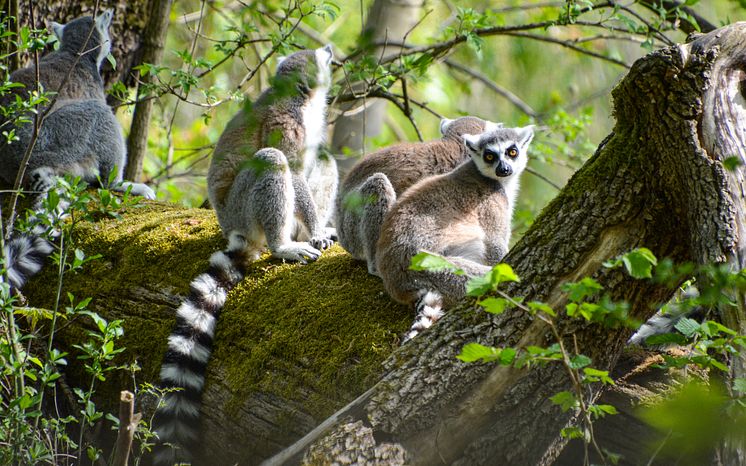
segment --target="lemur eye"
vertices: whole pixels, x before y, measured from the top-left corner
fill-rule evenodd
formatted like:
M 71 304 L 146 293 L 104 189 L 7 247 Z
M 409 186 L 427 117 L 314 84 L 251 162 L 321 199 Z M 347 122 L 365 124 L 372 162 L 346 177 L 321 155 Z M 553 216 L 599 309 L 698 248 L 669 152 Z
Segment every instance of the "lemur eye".
M 518 151 L 516 147 L 514 146 L 513 146 L 508 149 L 507 149 L 506 153 L 509 157 L 514 158 L 518 156 Z
M 496 159 L 496 155 L 497 155 L 494 151 L 488 150 L 486 152 L 485 150 L 483 157 L 486 163 L 491 163 Z

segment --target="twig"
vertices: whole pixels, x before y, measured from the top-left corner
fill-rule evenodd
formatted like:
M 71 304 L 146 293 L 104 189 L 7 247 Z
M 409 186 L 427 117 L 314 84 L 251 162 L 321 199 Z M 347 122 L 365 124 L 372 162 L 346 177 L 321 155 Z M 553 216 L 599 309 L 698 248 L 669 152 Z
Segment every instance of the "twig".
M 141 413 L 134 413 L 134 396 L 132 392 L 125 390 L 120 392 L 119 423 L 119 428 L 115 448 L 115 453 L 112 466 L 127 466 L 134 435 L 138 425 L 142 417 Z
M 563 188 L 562 187 L 551 180 L 544 175 L 538 172 L 530 167 L 526 167 L 525 170 L 529 173 L 535 176 L 545 182 L 559 191 Z
M 503 34 L 511 36 L 526 38 L 556 44 L 586 55 L 603 60 L 628 69 L 631 67 L 621 60 L 620 60 L 609 57 L 603 55 L 583 48 L 573 44 L 571 41 L 566 41 L 536 34 L 532 34 L 523 32 L 506 32 Z
M 491 90 L 506 99 L 521 111 L 530 117 L 537 118 L 538 114 L 535 110 L 513 93 L 499 85 L 481 73 L 447 58 L 444 62 L 447 66 L 466 74 L 481 82 Z

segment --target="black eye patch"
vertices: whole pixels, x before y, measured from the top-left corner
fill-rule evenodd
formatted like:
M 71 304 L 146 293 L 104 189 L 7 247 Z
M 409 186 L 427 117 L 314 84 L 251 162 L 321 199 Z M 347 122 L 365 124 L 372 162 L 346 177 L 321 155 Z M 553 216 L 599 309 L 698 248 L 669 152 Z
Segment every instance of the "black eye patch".
M 506 149 L 505 153 L 508 157 L 513 158 L 517 157 L 519 153 L 518 148 L 514 145 L 513 145 Z
M 490 163 L 492 163 L 499 158 L 499 154 L 496 152 L 490 149 L 486 149 L 483 154 L 483 158 L 485 162 Z

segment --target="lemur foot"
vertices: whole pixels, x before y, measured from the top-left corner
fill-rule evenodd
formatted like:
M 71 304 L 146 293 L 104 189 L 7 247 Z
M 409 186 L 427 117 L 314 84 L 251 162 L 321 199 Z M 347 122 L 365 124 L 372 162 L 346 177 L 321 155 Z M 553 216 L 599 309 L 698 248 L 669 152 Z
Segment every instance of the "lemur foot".
M 337 238 L 336 235 L 336 229 L 332 228 L 325 228 L 324 234 L 313 237 L 308 242 L 315 248 L 322 251 L 327 249 L 333 245 Z
M 290 242 L 279 247 L 275 250 L 271 252 L 273 256 L 282 259 L 300 262 L 304 264 L 308 262 L 317 260 L 321 256 L 321 251 L 310 244 L 305 242 Z
M 325 230 L 326 235 L 333 241 L 336 242 L 338 241 L 338 236 L 336 228 L 330 227 L 326 227 Z
M 380 273 L 377 269 L 375 263 L 370 263 L 370 261 L 367 265 L 368 272 L 369 274 L 380 278 L 381 277 Z
M 410 328 L 410 331 L 406 333 L 403 339 L 404 344 L 415 337 L 422 331 L 430 327 L 443 316 L 442 303 L 442 298 L 437 292 L 428 291 L 421 296 L 415 304 L 416 317 L 414 322 Z
M 123 181 L 121 184 L 122 191 L 126 191 L 130 186 L 131 188 L 130 193 L 137 196 L 141 196 L 149 200 L 153 200 L 156 198 L 156 194 L 154 190 L 148 186 L 142 183 L 138 183 Z

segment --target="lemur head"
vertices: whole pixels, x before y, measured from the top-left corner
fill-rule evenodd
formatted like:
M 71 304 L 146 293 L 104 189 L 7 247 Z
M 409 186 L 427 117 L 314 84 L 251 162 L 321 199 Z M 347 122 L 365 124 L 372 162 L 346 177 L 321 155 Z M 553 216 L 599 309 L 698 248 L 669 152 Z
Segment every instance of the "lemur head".
M 72 53 L 95 54 L 97 67 L 100 67 L 105 57 L 110 53 L 111 47 L 111 42 L 108 30 L 113 17 L 113 10 L 106 9 L 94 19 L 88 16 L 78 18 L 66 24 L 60 24 L 56 22 L 51 23 L 52 31 L 57 37 L 60 43 L 60 50 L 64 50 Z M 92 33 L 91 28 L 95 28 Z
M 466 116 L 454 119 L 443 118 L 440 123 L 440 131 L 443 138 L 452 138 L 460 140 L 464 134 L 480 134 L 486 131 L 490 131 L 502 127 L 502 123 L 495 123 L 471 116 Z
M 533 126 L 511 128 L 497 127 L 479 134 L 465 134 L 463 138 L 472 159 L 481 173 L 486 177 L 498 180 L 505 180 L 511 177 L 519 175 L 525 169 L 527 162 L 527 149 L 533 137 Z
M 314 50 L 302 50 L 294 53 L 286 57 L 279 57 L 275 80 L 280 81 L 294 81 L 295 83 L 302 92 L 306 93 L 316 89 L 328 89 L 331 83 L 331 65 L 333 54 L 331 45 L 327 45 Z

